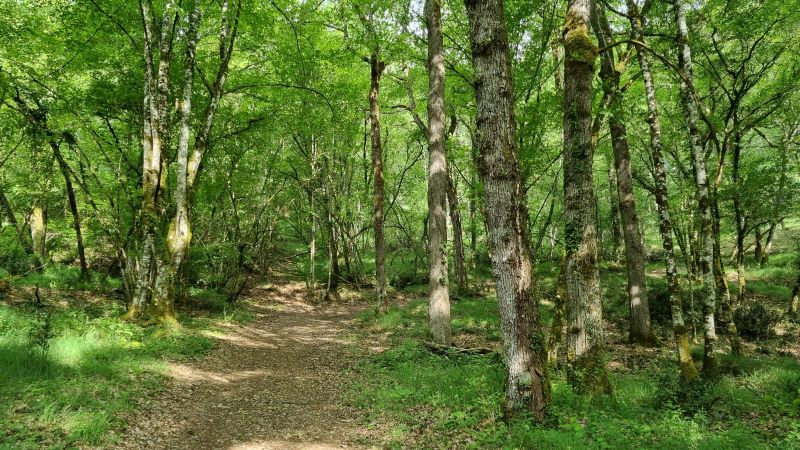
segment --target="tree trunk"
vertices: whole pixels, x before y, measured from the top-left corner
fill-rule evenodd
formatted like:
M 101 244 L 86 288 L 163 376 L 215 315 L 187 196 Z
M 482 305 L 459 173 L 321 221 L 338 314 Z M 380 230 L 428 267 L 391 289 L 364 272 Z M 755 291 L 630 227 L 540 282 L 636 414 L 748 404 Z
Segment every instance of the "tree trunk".
M 747 221 L 741 204 L 740 181 L 741 139 L 741 134 L 737 131 L 734 136 L 734 145 L 732 174 L 734 215 L 736 232 L 736 247 L 737 283 L 738 287 L 737 304 L 741 305 L 744 300 L 746 285 L 745 275 L 744 271 L 745 249 L 744 244 L 747 232 Z M 738 129 L 738 120 L 736 120 L 736 114 L 734 114 L 734 129 Z
M 31 211 L 29 221 L 30 227 L 30 231 L 33 253 L 39 260 L 39 264 L 43 264 L 47 259 L 46 237 L 47 231 L 47 218 L 46 207 L 41 200 L 36 200 Z
M 659 227 L 665 259 L 666 277 L 671 309 L 672 325 L 677 352 L 681 377 L 685 381 L 695 380 L 698 375 L 689 344 L 688 331 L 683 318 L 683 306 L 672 236 L 672 222 L 669 205 L 668 185 L 665 164 L 662 152 L 660 119 L 658 113 L 655 88 L 648 55 L 641 47 L 637 47 L 637 56 L 643 77 L 648 108 L 647 122 L 649 126 L 651 150 L 654 168 L 655 198 L 659 215 Z M 645 44 L 644 30 L 644 19 L 640 14 L 635 0 L 626 0 L 634 39 Z
M 477 269 L 478 255 L 477 245 L 478 235 L 478 222 L 477 218 L 478 200 L 478 194 L 476 186 L 476 171 L 472 169 L 470 177 L 471 181 L 469 200 L 470 232 L 471 267 L 473 271 Z M 471 154 L 473 163 L 477 163 L 478 147 L 476 132 L 470 131 L 471 149 Z
M 625 248 L 625 256 L 629 305 L 629 341 L 636 344 L 652 345 L 656 342 L 651 327 L 645 274 L 646 254 L 640 230 L 633 186 L 633 179 L 626 127 L 623 121 L 624 114 L 623 95 L 620 88 L 621 67 L 625 62 L 616 63 L 613 50 L 602 52 L 600 75 L 605 96 L 610 98 L 608 120 L 614 157 L 619 205 Z M 611 29 L 603 11 L 595 1 L 594 31 L 600 45 L 605 48 L 612 44 Z
M 318 220 L 318 216 L 316 210 L 316 191 L 318 175 L 317 159 L 318 155 L 316 138 L 312 133 L 311 140 L 311 145 L 310 160 L 311 178 L 309 182 L 309 204 L 310 212 L 311 232 L 309 244 L 309 270 L 307 282 L 307 289 L 309 298 L 315 299 L 316 291 L 316 260 Z
M 717 309 L 718 319 L 716 324 L 718 328 L 723 327 L 729 339 L 732 353 L 736 355 L 741 353 L 741 344 L 733 317 L 733 311 L 731 298 L 725 269 L 722 261 L 721 252 L 721 236 L 719 207 L 717 199 L 718 195 L 717 189 L 713 189 L 711 198 L 713 225 L 713 268 L 717 299 Z
M 756 225 L 754 229 L 754 257 L 756 262 L 760 262 L 763 256 L 763 237 L 762 230 L 760 225 Z
M 712 375 L 718 371 L 718 364 L 715 352 L 716 335 L 715 324 L 716 295 L 713 276 L 713 235 L 711 209 L 709 197 L 709 186 L 704 152 L 700 143 L 700 131 L 698 127 L 698 106 L 696 102 L 691 55 L 686 17 L 686 0 L 673 0 L 678 34 L 679 56 L 679 67 L 683 74 L 680 86 L 682 103 L 691 149 L 700 218 L 699 241 L 699 252 L 701 256 L 701 270 L 703 275 L 704 355 L 703 371 Z
M 518 156 L 514 110 L 514 98 L 508 40 L 502 0 L 465 0 L 470 29 L 469 34 L 476 78 L 474 85 L 477 104 L 478 169 L 485 188 L 485 215 L 503 337 L 504 355 L 508 370 L 504 408 L 506 417 L 526 407 L 536 420 L 543 420 L 550 397 L 550 388 L 546 365 L 546 346 L 538 312 L 538 298 L 529 247 L 527 200 L 522 186 Z
M 449 213 L 452 225 L 453 233 L 453 247 L 455 267 L 456 283 L 457 287 L 460 292 L 466 292 L 468 289 L 468 282 L 463 239 L 463 230 L 456 187 L 450 170 L 448 170 L 448 185 L 447 196 Z
M 603 356 L 603 331 L 599 276 L 597 264 L 597 222 L 592 179 L 593 154 L 592 135 L 592 81 L 597 51 L 589 36 L 591 9 L 589 0 L 569 0 L 563 34 L 565 55 L 564 64 L 564 105 L 563 109 L 564 139 L 564 190 L 566 270 L 565 276 L 569 334 L 568 338 L 567 355 L 570 382 L 576 390 L 597 393 L 611 393 L 611 388 Z
M 20 243 L 27 254 L 33 254 L 33 249 L 30 237 L 26 234 L 24 229 L 17 220 L 12 206 L 1 186 L 0 187 L 0 206 L 6 214 L 9 222 L 14 228 L 18 236 Z
M 778 221 L 773 221 L 775 222 L 770 222 L 770 226 L 767 234 L 767 238 L 766 243 L 762 251 L 761 257 L 758 259 L 759 263 L 762 268 L 766 266 L 769 260 L 771 250 L 773 246 L 775 234 L 777 227 Z
M 171 265 L 172 277 L 177 280 L 186 280 L 182 274 L 184 266 L 188 267 L 188 252 L 192 237 L 189 204 L 189 195 L 187 183 L 192 99 L 194 74 L 196 63 L 196 47 L 198 39 L 200 15 L 199 7 L 194 7 L 189 19 L 187 35 L 187 43 L 184 66 L 184 84 L 181 100 L 179 104 L 180 122 L 178 150 L 176 161 L 177 165 L 175 198 L 176 212 L 169 229 L 167 240 L 171 255 Z M 177 291 L 177 297 L 183 301 L 188 300 L 188 283 L 181 282 Z
M 787 311 L 787 315 L 793 320 L 797 319 L 798 314 L 800 311 L 800 274 L 798 277 L 794 285 L 791 296 L 789 307 Z
M 610 214 L 610 227 L 611 239 L 609 243 L 610 247 L 608 254 L 609 260 L 613 262 L 619 262 L 619 258 L 622 250 L 622 235 L 620 225 L 620 218 L 619 199 L 617 191 L 617 178 L 615 169 L 615 165 L 612 158 L 608 158 L 608 178 L 609 192 Z
M 144 58 L 145 62 L 143 132 L 142 142 L 143 148 L 142 202 L 140 214 L 140 224 L 142 235 L 140 241 L 140 256 L 137 262 L 138 273 L 136 287 L 125 317 L 129 319 L 139 318 L 146 311 L 153 321 L 157 321 L 169 326 L 177 326 L 172 303 L 172 281 L 175 277 L 170 277 L 168 250 L 163 240 L 158 238 L 159 222 L 164 211 L 162 199 L 166 178 L 165 161 L 162 153 L 167 141 L 167 98 L 169 91 L 169 72 L 172 44 L 172 20 L 174 5 L 170 0 L 165 4 L 159 37 L 158 66 L 157 77 L 155 76 L 153 58 L 153 20 L 149 1 L 140 1 L 140 9 L 144 26 Z
M 448 260 L 447 243 L 447 197 L 449 184 L 447 161 L 445 153 L 445 114 L 444 110 L 445 80 L 444 57 L 442 51 L 441 6 L 440 0 L 427 0 L 425 4 L 425 16 L 428 38 L 428 55 L 427 59 L 429 79 L 428 108 L 428 145 L 429 153 L 428 176 L 428 252 L 429 274 L 429 326 L 434 342 L 443 345 L 449 345 L 451 341 L 450 306 L 447 264 Z
M 69 168 L 60 151 L 59 144 L 51 139 L 50 145 L 65 181 L 66 190 L 68 203 L 73 221 L 73 225 L 76 235 L 76 242 L 82 278 L 88 276 L 88 268 L 86 260 L 82 233 L 81 228 L 80 217 Z
M 371 81 L 369 98 L 370 108 L 371 138 L 373 173 L 373 215 L 376 283 L 376 290 L 379 313 L 385 313 L 388 309 L 388 302 L 386 290 L 384 235 L 384 214 L 383 210 L 384 190 L 383 159 L 381 143 L 379 97 L 380 79 L 386 64 L 381 60 L 377 49 L 372 52 L 370 57 Z

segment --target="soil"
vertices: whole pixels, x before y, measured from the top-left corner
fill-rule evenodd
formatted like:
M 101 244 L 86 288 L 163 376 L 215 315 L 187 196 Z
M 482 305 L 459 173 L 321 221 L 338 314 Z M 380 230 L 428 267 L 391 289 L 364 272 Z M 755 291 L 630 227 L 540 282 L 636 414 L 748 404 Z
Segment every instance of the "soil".
M 281 282 L 252 289 L 245 302 L 256 318 L 245 325 L 225 323 L 216 348 L 207 357 L 179 364 L 170 364 L 168 373 L 171 378 L 163 394 L 150 401 L 129 421 L 131 425 L 119 444 L 122 449 L 309 449 L 362 448 L 380 445 L 365 429 L 363 413 L 346 403 L 360 350 L 355 342 L 346 338 L 348 325 L 365 305 L 361 303 L 338 302 L 332 305 L 316 306 L 305 303 L 305 285 L 297 282 Z

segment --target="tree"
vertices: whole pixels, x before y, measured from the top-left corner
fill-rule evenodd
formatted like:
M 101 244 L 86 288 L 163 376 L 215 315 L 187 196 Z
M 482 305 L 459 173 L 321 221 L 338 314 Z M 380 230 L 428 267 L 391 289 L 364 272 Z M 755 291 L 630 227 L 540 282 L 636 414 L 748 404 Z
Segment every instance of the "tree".
M 597 264 L 597 222 L 592 181 L 593 149 L 591 132 L 592 114 L 592 79 L 598 49 L 589 38 L 591 9 L 589 0 L 569 0 L 567 9 L 566 20 L 563 32 L 564 52 L 564 99 L 563 114 L 564 136 L 564 204 L 566 219 L 564 237 L 566 254 L 565 259 L 565 273 L 568 340 L 567 355 L 570 373 L 570 382 L 576 389 L 587 392 L 610 393 L 611 387 L 605 366 L 603 350 L 602 309 L 600 301 L 600 288 Z
M 697 370 L 694 363 L 689 342 L 688 329 L 685 324 L 683 316 L 683 305 L 679 278 L 676 264 L 672 234 L 673 225 L 670 211 L 666 168 L 662 151 L 662 137 L 661 124 L 658 111 L 655 86 L 648 53 L 644 47 L 646 43 L 644 32 L 646 25 L 645 18 L 634 0 L 626 0 L 633 39 L 641 44 L 636 46 L 637 57 L 644 82 L 648 113 L 647 118 L 650 137 L 650 148 L 653 164 L 655 195 L 659 218 L 659 229 L 661 236 L 671 311 L 673 334 L 676 345 L 681 376 L 686 381 L 694 381 L 697 377 Z
M 686 3 L 682 0 L 674 0 L 675 19 L 677 24 L 678 66 L 681 72 L 680 92 L 686 127 L 688 133 L 700 220 L 699 241 L 700 264 L 703 278 L 704 354 L 703 372 L 714 374 L 719 367 L 715 353 L 716 332 L 715 325 L 716 296 L 713 271 L 713 228 L 705 154 L 700 143 L 700 131 L 698 127 L 698 108 L 693 76 L 692 56 L 686 19 Z
M 445 119 L 444 102 L 445 84 L 444 57 L 442 52 L 441 5 L 440 0 L 427 0 L 425 6 L 426 23 L 428 32 L 428 64 L 429 82 L 428 107 L 428 150 L 429 154 L 428 175 L 428 252 L 429 274 L 429 315 L 430 329 L 435 342 L 447 346 L 451 339 L 447 259 L 447 199 L 449 183 L 447 161 L 445 150 Z
M 627 129 L 624 123 L 623 93 L 620 87 L 620 78 L 629 57 L 629 53 L 615 60 L 610 26 L 602 8 L 595 2 L 595 8 L 592 15 L 592 27 L 600 45 L 607 50 L 602 52 L 600 73 L 604 95 L 604 102 L 608 109 L 608 123 L 610 130 L 616 176 L 619 205 L 625 248 L 625 257 L 630 317 L 629 318 L 629 340 L 634 343 L 650 345 L 656 342 L 651 328 L 645 272 L 646 251 L 643 243 L 633 188 L 633 176 L 628 142 Z
M 543 330 L 540 323 L 536 287 L 529 246 L 528 211 L 522 187 L 516 144 L 516 127 L 514 115 L 513 90 L 507 33 L 502 0 L 466 0 L 470 42 L 475 72 L 474 88 L 477 101 L 478 169 L 484 188 L 486 222 L 503 337 L 504 358 L 508 369 L 504 407 L 507 416 L 526 407 L 537 420 L 542 420 L 550 398 L 550 388 L 546 366 L 546 350 Z

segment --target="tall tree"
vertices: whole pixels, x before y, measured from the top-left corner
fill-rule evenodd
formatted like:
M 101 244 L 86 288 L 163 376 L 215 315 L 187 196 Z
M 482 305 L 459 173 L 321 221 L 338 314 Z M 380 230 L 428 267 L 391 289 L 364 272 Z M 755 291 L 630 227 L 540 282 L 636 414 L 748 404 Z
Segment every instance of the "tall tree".
M 702 149 L 698 124 L 698 108 L 694 83 L 691 48 L 689 42 L 689 33 L 686 18 L 686 0 L 673 0 L 677 29 L 678 57 L 678 66 L 681 72 L 680 90 L 686 128 L 688 132 L 700 219 L 699 240 L 700 265 L 703 278 L 704 356 L 703 372 L 714 373 L 718 367 L 715 351 L 716 334 L 715 323 L 716 296 L 713 269 L 713 227 L 705 153 Z
M 543 419 L 551 395 L 546 366 L 546 347 L 538 309 L 538 297 L 529 247 L 530 243 L 526 197 L 522 186 L 516 136 L 513 88 L 507 31 L 502 0 L 465 0 L 469 25 L 469 36 L 475 72 L 474 86 L 477 103 L 478 168 L 485 190 L 485 216 L 502 331 L 505 361 L 508 368 L 504 409 L 507 416 L 526 407 L 538 421 Z
M 658 211 L 659 225 L 663 249 L 674 339 L 676 344 L 680 371 L 683 380 L 690 381 L 697 378 L 697 370 L 692 357 L 687 328 L 683 316 L 683 305 L 676 263 L 672 233 L 673 227 L 670 210 L 666 169 L 662 149 L 662 133 L 657 104 L 655 85 L 651 69 L 649 56 L 643 47 L 646 43 L 644 31 L 646 25 L 644 17 L 635 0 L 626 0 L 633 39 L 643 45 L 636 45 L 636 52 L 644 83 L 648 114 L 647 119 L 650 137 L 650 144 L 654 173 L 655 199 Z
M 447 219 L 448 171 L 445 149 L 445 113 L 444 109 L 445 81 L 444 57 L 442 48 L 441 7 L 441 0 L 426 0 L 425 11 L 428 39 L 428 53 L 427 60 L 429 79 L 428 108 L 428 149 L 429 153 L 428 176 L 428 253 L 429 275 L 429 325 L 434 341 L 440 344 L 449 345 L 451 338 L 449 288 L 448 284 Z
M 606 49 L 601 55 L 600 77 L 602 81 L 604 96 L 604 103 L 608 104 L 608 120 L 614 157 L 619 205 L 625 248 L 625 257 L 629 306 L 629 340 L 634 343 L 643 344 L 653 344 L 655 340 L 651 326 L 645 272 L 646 252 L 641 235 L 633 188 L 633 177 L 627 133 L 627 128 L 624 123 L 623 93 L 620 87 L 620 79 L 629 58 L 629 52 L 615 59 L 611 28 L 603 10 L 595 0 L 592 27 L 600 46 Z
M 603 347 L 602 310 L 600 299 L 600 286 L 597 262 L 597 223 L 592 172 L 594 151 L 591 134 L 592 116 L 592 81 L 598 49 L 590 39 L 591 2 L 587 0 L 570 0 L 567 7 L 566 22 L 563 30 L 564 60 L 564 98 L 563 115 L 564 137 L 564 205 L 566 221 L 564 238 L 566 250 L 565 263 L 566 305 L 568 313 L 568 338 L 567 357 L 570 368 L 570 381 L 577 390 L 599 393 L 611 393 L 611 387 L 605 365 Z
M 373 217 L 376 289 L 379 311 L 385 313 L 388 309 L 388 302 L 386 288 L 384 229 L 384 181 L 379 102 L 380 80 L 386 64 L 381 60 L 379 51 L 375 48 L 369 57 L 370 71 L 370 91 L 369 96 L 370 110 L 371 138 L 373 174 Z

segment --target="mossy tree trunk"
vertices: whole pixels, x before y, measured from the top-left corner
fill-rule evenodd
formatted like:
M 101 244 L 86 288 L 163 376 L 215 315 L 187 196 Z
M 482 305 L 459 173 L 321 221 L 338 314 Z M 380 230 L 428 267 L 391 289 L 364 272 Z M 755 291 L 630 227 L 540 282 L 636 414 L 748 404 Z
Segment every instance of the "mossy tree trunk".
M 673 0 L 678 33 L 677 37 L 679 61 L 678 66 L 682 73 L 680 87 L 682 104 L 691 152 L 700 220 L 698 246 L 700 257 L 700 265 L 703 278 L 703 302 L 704 358 L 703 371 L 713 375 L 718 369 L 715 346 L 717 338 L 715 324 L 715 316 L 717 295 L 715 291 L 715 285 L 713 269 L 714 249 L 713 223 L 709 193 L 709 186 L 705 155 L 700 142 L 700 131 L 698 127 L 698 106 L 696 101 L 693 77 L 692 58 L 686 16 L 686 0 Z
M 566 300 L 568 315 L 568 336 L 567 357 L 570 382 L 576 390 L 592 393 L 611 393 L 611 388 L 604 360 L 602 318 L 599 275 L 597 264 L 597 222 L 592 172 L 594 151 L 592 139 L 592 82 L 598 49 L 590 39 L 591 2 L 587 0 L 569 0 L 563 34 L 564 46 L 564 100 L 563 113 L 564 135 L 564 191 L 566 268 L 565 272 Z
M 487 233 L 498 302 L 507 375 L 504 411 L 507 418 L 521 410 L 528 410 L 536 420 L 543 420 L 550 397 L 550 386 L 547 375 L 544 333 L 540 323 L 535 279 L 530 252 L 527 200 L 522 186 L 516 135 L 513 86 L 507 31 L 502 0 L 466 0 L 470 42 L 476 78 L 474 85 L 477 104 L 478 171 L 483 182 Z

